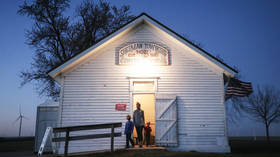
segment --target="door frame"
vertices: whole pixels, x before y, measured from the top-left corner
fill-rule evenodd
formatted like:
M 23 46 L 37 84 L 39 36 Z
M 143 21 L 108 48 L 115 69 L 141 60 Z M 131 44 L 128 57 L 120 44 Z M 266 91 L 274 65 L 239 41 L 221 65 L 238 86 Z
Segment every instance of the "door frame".
M 133 112 L 133 94 L 152 94 L 156 95 L 157 93 L 158 85 L 158 81 L 159 77 L 127 77 L 129 80 L 129 91 L 130 101 L 129 99 L 130 103 L 130 113 L 132 116 Z M 133 83 L 136 82 L 153 82 L 154 84 L 154 88 L 153 90 L 139 91 L 135 91 L 133 87 Z
M 133 104 L 134 106 L 133 101 L 134 101 L 133 99 L 133 95 L 136 94 L 154 94 L 154 100 L 155 98 L 154 102 L 155 100 L 154 104 L 155 116 L 154 114 L 155 122 L 155 128 L 156 126 L 156 97 L 158 86 L 158 81 L 159 77 L 127 77 L 129 80 L 129 87 L 130 103 L 130 115 L 133 116 Z M 153 82 L 154 86 L 153 90 L 147 90 L 139 91 L 135 91 L 133 87 L 134 83 L 135 82 Z M 156 134 L 155 135 L 156 137 Z

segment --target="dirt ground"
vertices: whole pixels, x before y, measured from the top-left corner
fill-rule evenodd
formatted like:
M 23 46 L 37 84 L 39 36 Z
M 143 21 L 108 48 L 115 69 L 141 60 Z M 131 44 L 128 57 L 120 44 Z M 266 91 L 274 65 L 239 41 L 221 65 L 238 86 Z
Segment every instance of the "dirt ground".
M 230 138 L 230 144 L 232 153 L 228 154 L 204 153 L 192 152 L 179 152 L 163 150 L 144 149 L 140 150 L 119 150 L 112 153 L 111 152 L 95 153 L 80 155 L 74 155 L 80 157 L 119 157 L 123 156 L 128 157 L 181 157 L 185 156 L 192 157 L 280 157 L 280 139 L 272 140 L 271 143 L 267 143 L 264 139 L 260 138 L 255 141 L 251 138 L 247 138 L 243 137 L 244 138 Z M 0 157 L 33 157 L 37 156 L 33 153 L 34 143 L 34 139 L 32 136 L 27 138 L 23 138 L 19 139 L 15 138 L 7 139 L 0 138 Z M 46 157 L 53 156 L 53 155 L 47 153 Z

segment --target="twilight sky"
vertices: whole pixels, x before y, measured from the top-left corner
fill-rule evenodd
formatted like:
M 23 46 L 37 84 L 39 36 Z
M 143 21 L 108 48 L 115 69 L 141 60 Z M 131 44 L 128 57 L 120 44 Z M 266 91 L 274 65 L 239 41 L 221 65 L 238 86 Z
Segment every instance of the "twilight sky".
M 237 66 L 241 70 L 242 80 L 252 82 L 254 87 L 258 84 L 269 84 L 274 86 L 280 90 L 280 74 L 279 70 L 280 64 L 280 1 L 276 0 L 236 0 L 232 1 L 218 0 L 174 0 L 170 1 L 164 0 L 112 0 L 108 2 L 116 5 L 129 4 L 131 7 L 131 13 L 135 15 L 145 12 L 165 25 L 182 35 L 193 41 L 200 43 L 201 47 L 215 56 L 220 55 L 226 63 L 232 66 Z M 20 71 L 29 68 L 31 63 L 34 50 L 25 44 L 24 32 L 32 26 L 32 21 L 25 17 L 17 14 L 18 7 L 23 1 L 0 0 L 0 75 L 0 136 L 16 136 L 18 133 L 18 123 L 13 123 L 18 116 L 19 105 L 21 104 L 23 113 L 29 120 L 23 120 L 23 135 L 29 136 L 34 134 L 36 111 L 37 105 L 45 101 L 48 98 L 39 97 L 35 90 L 34 84 L 29 84 L 19 89 L 21 80 L 19 76 Z M 235 124 L 228 124 L 229 130 L 229 135 L 239 136 L 240 135 L 265 135 L 264 128 L 262 125 L 251 121 L 246 118 L 242 118 L 242 122 Z M 272 125 L 271 134 L 280 136 L 280 123 Z M 73 18 L 75 6 L 81 2 L 76 0 L 71 3 L 71 8 L 67 11 Z

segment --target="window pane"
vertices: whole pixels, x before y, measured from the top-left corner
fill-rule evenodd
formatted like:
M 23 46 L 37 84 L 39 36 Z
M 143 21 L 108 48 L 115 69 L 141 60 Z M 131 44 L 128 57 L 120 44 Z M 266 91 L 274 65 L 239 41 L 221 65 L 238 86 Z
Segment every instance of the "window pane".
M 136 91 L 149 91 L 154 90 L 154 83 L 152 82 L 134 82 L 133 84 L 135 92 Z

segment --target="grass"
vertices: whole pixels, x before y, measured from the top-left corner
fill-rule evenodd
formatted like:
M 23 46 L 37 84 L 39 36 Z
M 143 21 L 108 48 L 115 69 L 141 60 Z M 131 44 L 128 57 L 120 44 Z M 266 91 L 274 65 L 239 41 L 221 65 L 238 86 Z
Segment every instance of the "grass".
M 113 153 L 108 152 L 104 153 L 97 153 L 85 155 L 80 155 L 77 157 L 279 157 L 280 155 L 280 153 L 251 153 L 225 154 L 209 153 L 189 152 L 179 152 L 163 150 L 132 150 L 134 151 L 126 150 L 120 150 Z
M 265 140 L 255 140 L 257 141 L 252 140 L 240 139 L 234 139 L 236 140 L 231 139 L 229 143 L 231 147 L 231 152 L 234 154 L 247 153 L 245 154 L 256 153 L 261 154 L 265 153 L 274 154 L 279 154 L 279 157 L 280 157 L 280 140 L 274 140 L 269 143 Z
M 179 152 L 163 150 L 120 150 L 116 151 L 113 153 L 109 152 L 101 153 L 97 153 L 85 155 L 80 155 L 77 157 L 280 157 L 280 138 L 276 138 L 269 143 L 266 142 L 264 138 L 259 138 L 256 141 L 251 138 L 245 137 L 239 138 L 241 137 L 237 138 L 231 138 L 230 140 L 230 144 L 232 152 L 227 154 L 211 153 L 189 152 Z
M 12 152 L 29 151 L 33 151 L 34 149 L 34 137 L 24 137 L 18 138 L 20 137 L 13 138 L 10 137 L 6 138 L 0 138 L 0 152 Z
M 250 138 L 230 138 L 230 145 L 233 153 L 227 154 L 208 153 L 190 152 L 179 152 L 163 150 L 118 150 L 112 153 L 110 152 L 96 153 L 81 155 L 74 156 L 79 157 L 136 157 L 280 157 L 280 139 L 272 140 L 269 145 L 264 139 L 260 139 L 255 141 Z M 28 156 L 32 155 L 33 150 L 34 146 L 34 138 L 0 138 L 0 156 L 24 156 L 24 153 L 29 152 Z M 49 156 L 51 155 L 46 155 Z

